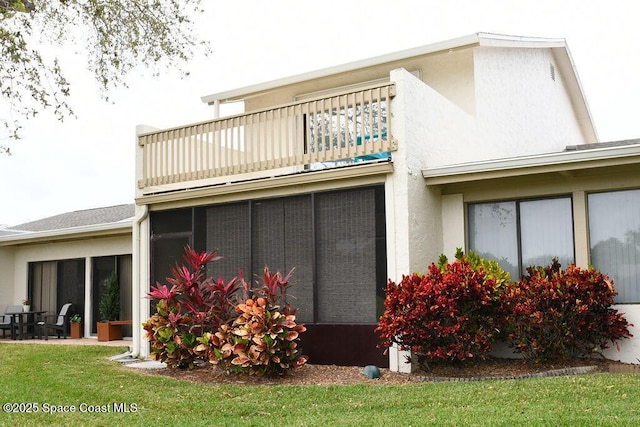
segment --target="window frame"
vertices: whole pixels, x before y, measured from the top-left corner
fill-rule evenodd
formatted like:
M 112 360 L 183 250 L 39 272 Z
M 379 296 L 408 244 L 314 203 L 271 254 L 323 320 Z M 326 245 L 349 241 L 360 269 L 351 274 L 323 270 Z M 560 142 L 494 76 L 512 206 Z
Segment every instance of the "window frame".
M 576 263 L 576 245 L 575 216 L 573 194 L 568 193 L 549 196 L 532 197 L 524 198 L 512 198 L 485 200 L 478 200 L 465 203 L 465 247 L 475 251 L 470 244 L 470 216 L 471 205 L 483 205 L 495 203 L 515 203 L 516 241 L 518 278 L 512 277 L 512 280 L 517 280 L 525 274 L 527 266 L 523 265 L 522 240 L 522 232 L 521 203 L 550 200 L 563 199 L 569 199 L 570 210 L 572 257 L 572 263 Z
M 592 244 L 592 239 L 591 232 L 592 222 L 590 214 L 591 210 L 590 201 L 590 196 L 595 195 L 628 192 L 638 192 L 640 195 L 640 187 L 632 187 L 630 188 L 609 189 L 589 191 L 585 192 L 585 206 L 586 222 L 587 226 L 586 230 L 587 246 L 589 267 L 590 265 L 607 275 L 611 274 L 610 272 L 601 270 L 600 267 L 593 265 Z M 620 294 L 620 289 L 616 287 L 618 294 L 615 298 L 615 304 L 640 304 L 640 292 L 638 297 L 633 300 L 625 301 L 621 301 Z M 615 285 L 616 276 L 611 275 Z M 639 282 L 636 286 L 640 286 Z

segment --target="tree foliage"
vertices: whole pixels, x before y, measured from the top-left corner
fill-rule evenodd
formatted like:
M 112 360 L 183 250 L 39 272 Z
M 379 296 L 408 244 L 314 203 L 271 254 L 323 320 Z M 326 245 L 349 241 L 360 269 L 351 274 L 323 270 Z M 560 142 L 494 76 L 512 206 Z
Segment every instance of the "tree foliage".
M 146 67 L 157 75 L 168 67 L 179 67 L 198 51 L 208 52 L 206 44 L 198 40 L 193 28 L 193 17 L 202 11 L 199 0 L 0 0 L 0 90 L 3 102 L 0 106 L 0 124 L 4 127 L 2 138 L 19 139 L 23 121 L 33 117 L 43 110 L 51 110 L 59 121 L 74 113 L 68 100 L 72 88 L 62 69 L 58 58 L 46 56 L 50 45 L 81 49 L 86 56 L 88 69 L 93 75 L 105 100 L 109 91 L 115 87 L 126 86 L 124 76 L 136 66 Z M 9 151 L 8 147 L 0 145 L 0 153 Z

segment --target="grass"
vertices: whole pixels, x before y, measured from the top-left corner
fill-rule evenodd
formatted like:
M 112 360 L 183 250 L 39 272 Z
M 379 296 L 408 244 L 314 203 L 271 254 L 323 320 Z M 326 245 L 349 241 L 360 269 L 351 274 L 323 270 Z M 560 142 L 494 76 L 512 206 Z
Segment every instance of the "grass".
M 0 344 L 0 364 L 3 368 L 0 386 L 1 403 L 26 403 L 38 408 L 38 413 L 0 413 L 0 425 L 85 425 L 106 426 L 117 425 L 324 426 L 356 425 L 361 426 L 412 425 L 481 426 L 562 426 L 598 425 L 607 426 L 640 425 L 640 376 L 632 374 L 601 374 L 537 379 L 459 383 L 428 383 L 400 385 L 308 386 L 248 386 L 195 384 L 167 377 L 146 375 L 107 360 L 108 356 L 121 353 L 124 349 L 98 346 L 67 346 L 12 344 Z M 98 409 L 108 409 L 112 412 L 43 413 L 45 408 L 57 408 L 64 405 L 80 410 L 82 403 Z M 128 405 L 135 404 L 135 412 L 115 413 L 113 403 Z

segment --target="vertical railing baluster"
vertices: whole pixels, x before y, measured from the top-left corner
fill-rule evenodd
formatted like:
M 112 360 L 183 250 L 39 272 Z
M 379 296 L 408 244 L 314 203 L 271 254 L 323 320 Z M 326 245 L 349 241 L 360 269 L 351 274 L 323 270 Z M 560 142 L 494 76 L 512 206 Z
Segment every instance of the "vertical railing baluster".
M 379 135 L 376 130 L 376 121 L 374 121 L 374 112 L 375 98 L 372 90 L 367 90 L 368 106 L 368 121 L 366 133 L 369 135 L 368 142 L 367 140 L 368 145 L 365 146 L 365 152 L 369 154 L 374 152 L 374 146 Z

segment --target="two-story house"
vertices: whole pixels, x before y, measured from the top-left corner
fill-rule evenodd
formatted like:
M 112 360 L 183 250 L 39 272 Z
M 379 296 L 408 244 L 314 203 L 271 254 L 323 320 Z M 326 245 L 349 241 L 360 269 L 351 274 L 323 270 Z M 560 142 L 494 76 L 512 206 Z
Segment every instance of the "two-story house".
M 248 278 L 262 271 L 264 265 L 284 271 L 295 267 L 295 302 L 308 329 L 303 339 L 304 350 L 315 363 L 399 365 L 399 355 L 383 356 L 373 330 L 383 309 L 383 290 L 388 279 L 425 268 L 443 252 L 451 255 L 459 246 L 502 260 L 516 278 L 529 263 L 549 262 L 553 256 L 585 266 L 596 261 L 588 233 L 608 238 L 611 231 L 594 216 L 587 227 L 587 205 L 608 203 L 621 193 L 599 193 L 603 190 L 640 187 L 639 175 L 630 173 L 638 166 L 638 144 L 601 148 L 565 40 L 505 36 L 483 33 L 204 97 L 203 101 L 213 106 L 214 120 L 166 130 L 139 129 L 136 162 L 138 219 L 134 226 L 134 268 L 141 297 L 149 290 L 146 284 L 161 280 L 186 243 L 204 251 L 217 249 L 224 258 L 211 269 L 229 279 L 242 270 Z M 228 117 L 216 117 L 223 103 L 244 101 L 244 113 Z M 630 281 L 623 285 L 622 302 L 639 302 L 636 296 L 627 296 L 626 287 L 637 289 L 638 257 Z M 148 303 L 139 306 L 139 321 L 149 316 Z M 639 190 L 630 190 L 637 207 Z
M 132 308 L 134 353 L 145 356 L 150 352 L 140 324 L 151 314 L 147 294 L 151 283 L 164 281 L 170 265 L 180 258 L 186 243 L 199 250 L 217 250 L 224 258 L 211 266 L 211 274 L 231 279 L 241 270 L 248 279 L 261 272 L 265 265 L 285 272 L 295 267 L 293 294 L 299 310 L 298 319 L 308 327 L 301 344 L 311 363 L 389 366 L 393 369 L 406 369 L 403 355 L 394 349 L 385 357 L 374 330 L 382 310 L 387 279 L 399 280 L 403 274 L 424 270 L 443 253 L 452 256 L 458 246 L 498 260 L 516 277 L 530 264 L 548 263 L 553 257 L 585 267 L 591 263 L 613 277 L 620 292 L 618 307 L 632 324 L 640 325 L 640 173 L 640 140 L 600 144 L 565 40 L 482 33 L 203 97 L 213 110 L 210 121 L 168 129 L 138 128 L 136 160 L 136 212 L 132 224 Z M 620 353 L 607 353 L 612 358 L 635 363 L 640 355 L 640 340 L 622 342 Z M 244 113 L 221 117 L 219 112 L 228 103 L 243 102 Z M 31 285 L 24 282 L 10 284 L 15 294 Z M 0 237 L 0 245 L 6 251 L 12 237 Z

